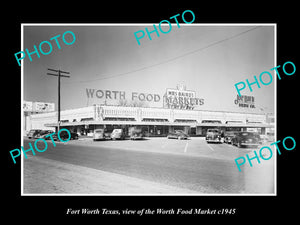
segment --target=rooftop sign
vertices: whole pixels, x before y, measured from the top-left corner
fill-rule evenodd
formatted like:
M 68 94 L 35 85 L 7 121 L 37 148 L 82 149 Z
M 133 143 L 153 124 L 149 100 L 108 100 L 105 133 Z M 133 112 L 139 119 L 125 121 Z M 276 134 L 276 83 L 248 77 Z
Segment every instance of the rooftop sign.
M 166 89 L 166 94 L 165 92 L 163 106 L 164 108 L 181 109 L 194 109 L 195 106 L 199 106 L 204 104 L 204 99 L 201 99 L 196 97 L 196 92 L 194 91 L 188 90 L 187 91 L 185 86 L 179 85 L 178 84 L 177 89 L 172 89 L 170 88 Z

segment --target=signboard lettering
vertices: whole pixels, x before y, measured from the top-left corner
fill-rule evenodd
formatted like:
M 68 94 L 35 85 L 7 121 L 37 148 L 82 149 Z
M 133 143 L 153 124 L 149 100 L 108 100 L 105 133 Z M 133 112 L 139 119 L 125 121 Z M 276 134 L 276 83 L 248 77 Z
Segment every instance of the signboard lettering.
M 94 96 L 97 98 L 102 99 L 100 98 L 107 99 L 118 100 L 122 100 L 126 99 L 126 92 L 122 91 L 103 90 L 99 90 L 91 89 L 86 88 L 86 93 L 88 98 L 94 98 Z M 130 100 L 135 100 L 153 102 L 159 102 L 161 98 L 160 99 L 160 95 L 156 94 L 148 93 L 143 93 L 133 92 L 132 91 Z
M 191 110 L 189 109 L 194 109 L 195 106 L 199 106 L 204 104 L 204 99 L 197 98 L 196 96 L 196 92 L 194 91 L 186 90 L 185 86 L 181 86 L 179 85 L 178 84 L 177 89 L 167 89 L 164 98 L 164 108 L 181 109 L 186 109 Z
M 234 101 L 234 103 L 240 107 L 253 108 L 255 108 L 254 101 L 255 100 L 253 96 L 249 96 L 243 95 L 241 96 L 237 95 L 237 97 Z

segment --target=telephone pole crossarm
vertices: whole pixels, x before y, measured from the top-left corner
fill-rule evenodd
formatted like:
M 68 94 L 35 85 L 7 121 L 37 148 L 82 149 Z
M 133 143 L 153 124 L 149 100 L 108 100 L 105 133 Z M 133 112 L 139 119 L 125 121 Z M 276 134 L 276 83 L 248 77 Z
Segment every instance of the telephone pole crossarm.
M 47 69 L 54 72 L 67 73 L 65 74 L 70 74 L 70 72 L 63 71 L 59 70 L 49 69 L 49 68 Z
M 47 73 L 47 75 L 58 76 L 59 76 L 59 75 L 55 74 Z M 68 77 L 69 78 L 71 76 L 63 75 L 60 74 L 60 78 L 61 77 Z

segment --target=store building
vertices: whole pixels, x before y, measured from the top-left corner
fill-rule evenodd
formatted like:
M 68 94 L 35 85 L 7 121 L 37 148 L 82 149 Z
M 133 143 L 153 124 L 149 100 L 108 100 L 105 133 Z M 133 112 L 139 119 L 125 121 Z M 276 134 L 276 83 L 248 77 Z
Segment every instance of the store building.
M 274 130 L 274 119 L 272 120 L 270 115 L 255 113 L 230 112 L 220 111 L 196 110 L 183 109 L 161 108 L 138 107 L 103 105 L 96 105 L 81 108 L 65 110 L 61 111 L 61 115 L 60 128 L 66 128 L 81 135 L 86 135 L 91 136 L 96 128 L 106 128 L 108 132 L 116 128 L 123 128 L 127 132 L 129 127 L 136 126 L 141 127 L 147 136 L 165 136 L 170 132 L 177 130 L 182 130 L 192 136 L 204 136 L 208 128 L 219 128 L 223 131 L 233 130 L 246 131 L 255 131 L 263 135 L 268 133 L 267 130 Z M 48 112 L 40 114 L 29 115 L 25 117 L 26 123 L 25 131 L 32 129 L 57 129 L 57 111 L 53 112 Z

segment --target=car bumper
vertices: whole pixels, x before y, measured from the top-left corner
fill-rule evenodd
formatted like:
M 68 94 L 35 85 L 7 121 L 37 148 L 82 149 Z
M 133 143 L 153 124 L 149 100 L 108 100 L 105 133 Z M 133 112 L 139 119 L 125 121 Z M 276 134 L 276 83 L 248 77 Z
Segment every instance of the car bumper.
M 241 143 L 242 146 L 259 146 L 259 143 Z
M 223 142 L 221 140 L 217 139 L 206 139 L 207 142 Z
M 142 139 L 144 138 L 140 136 L 136 137 L 138 136 L 133 136 L 135 137 L 130 137 L 130 139 L 135 140 Z
M 167 136 L 168 139 L 179 139 L 184 140 L 185 139 L 189 139 L 189 137 L 179 137 L 175 136 L 177 137 L 173 136 Z
M 121 140 L 119 139 L 124 139 L 126 137 L 121 137 L 117 136 L 119 137 L 109 137 L 112 139 L 116 139 Z
M 105 140 L 107 138 L 93 138 L 93 140 Z

